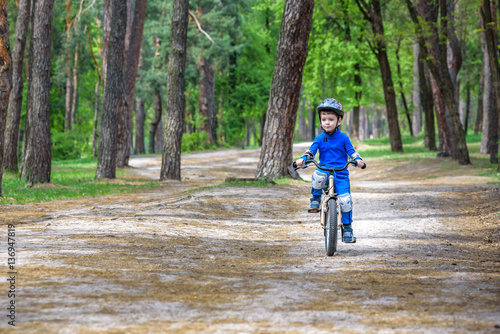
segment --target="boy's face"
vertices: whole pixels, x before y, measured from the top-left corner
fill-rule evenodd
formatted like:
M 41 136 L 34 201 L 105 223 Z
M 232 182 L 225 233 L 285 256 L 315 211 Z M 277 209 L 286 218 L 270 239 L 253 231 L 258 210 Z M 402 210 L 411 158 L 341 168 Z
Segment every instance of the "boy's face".
M 338 125 L 339 127 L 342 121 L 342 118 L 339 118 L 337 114 L 333 113 L 320 112 L 321 121 L 321 125 L 326 132 L 332 132 Z

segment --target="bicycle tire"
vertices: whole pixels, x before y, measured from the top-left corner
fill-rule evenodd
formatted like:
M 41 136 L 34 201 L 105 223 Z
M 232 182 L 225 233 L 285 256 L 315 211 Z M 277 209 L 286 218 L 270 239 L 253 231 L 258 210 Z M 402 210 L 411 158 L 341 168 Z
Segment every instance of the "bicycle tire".
M 325 213 L 326 217 L 325 222 L 325 229 L 324 233 L 325 237 L 325 248 L 327 256 L 333 256 L 337 249 L 338 234 L 337 211 L 337 207 L 336 202 L 333 198 L 328 201 L 327 211 Z

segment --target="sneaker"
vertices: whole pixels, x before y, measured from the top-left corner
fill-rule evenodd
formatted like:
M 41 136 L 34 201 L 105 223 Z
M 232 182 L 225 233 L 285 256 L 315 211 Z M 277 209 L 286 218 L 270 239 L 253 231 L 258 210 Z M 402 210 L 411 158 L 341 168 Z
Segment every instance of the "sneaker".
M 320 197 L 312 197 L 310 200 L 310 206 L 308 210 L 309 213 L 314 213 L 319 212 L 320 203 L 321 199 Z
M 342 241 L 345 243 L 355 243 L 356 241 L 356 237 L 354 237 L 353 232 L 352 226 L 350 225 L 343 225 L 342 228 Z

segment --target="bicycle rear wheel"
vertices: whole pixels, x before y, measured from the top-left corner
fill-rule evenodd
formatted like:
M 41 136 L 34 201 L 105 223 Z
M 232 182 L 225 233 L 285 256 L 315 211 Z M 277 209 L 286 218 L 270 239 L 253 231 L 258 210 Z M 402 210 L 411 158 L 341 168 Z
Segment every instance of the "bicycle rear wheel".
M 326 217 L 325 222 L 325 228 L 324 232 L 325 238 L 325 247 L 327 256 L 333 256 L 337 249 L 338 232 L 337 219 L 337 207 L 335 199 L 330 199 L 327 205 L 327 209 L 325 213 Z

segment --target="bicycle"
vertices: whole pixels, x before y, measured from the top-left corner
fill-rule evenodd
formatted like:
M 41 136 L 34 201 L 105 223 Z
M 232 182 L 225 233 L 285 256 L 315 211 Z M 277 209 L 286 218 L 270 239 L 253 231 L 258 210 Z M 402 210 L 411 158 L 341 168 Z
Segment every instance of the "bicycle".
M 341 232 L 343 236 L 343 225 L 341 222 L 341 216 L 340 205 L 337 194 L 335 193 L 334 186 L 335 172 L 344 171 L 351 164 L 356 166 L 356 161 L 352 160 L 348 161 L 342 168 L 323 167 L 313 159 L 307 159 L 304 163 L 302 167 L 298 167 L 294 161 L 293 166 L 294 170 L 308 168 L 312 163 L 319 169 L 329 173 L 328 184 L 328 188 L 323 190 L 324 193 L 322 197 L 320 207 L 318 211 L 320 214 L 320 221 L 321 225 L 324 230 L 325 244 L 325 248 L 327 256 L 333 256 L 337 250 L 338 232 L 338 228 L 341 228 Z M 366 169 L 366 163 L 362 168 L 362 169 Z

